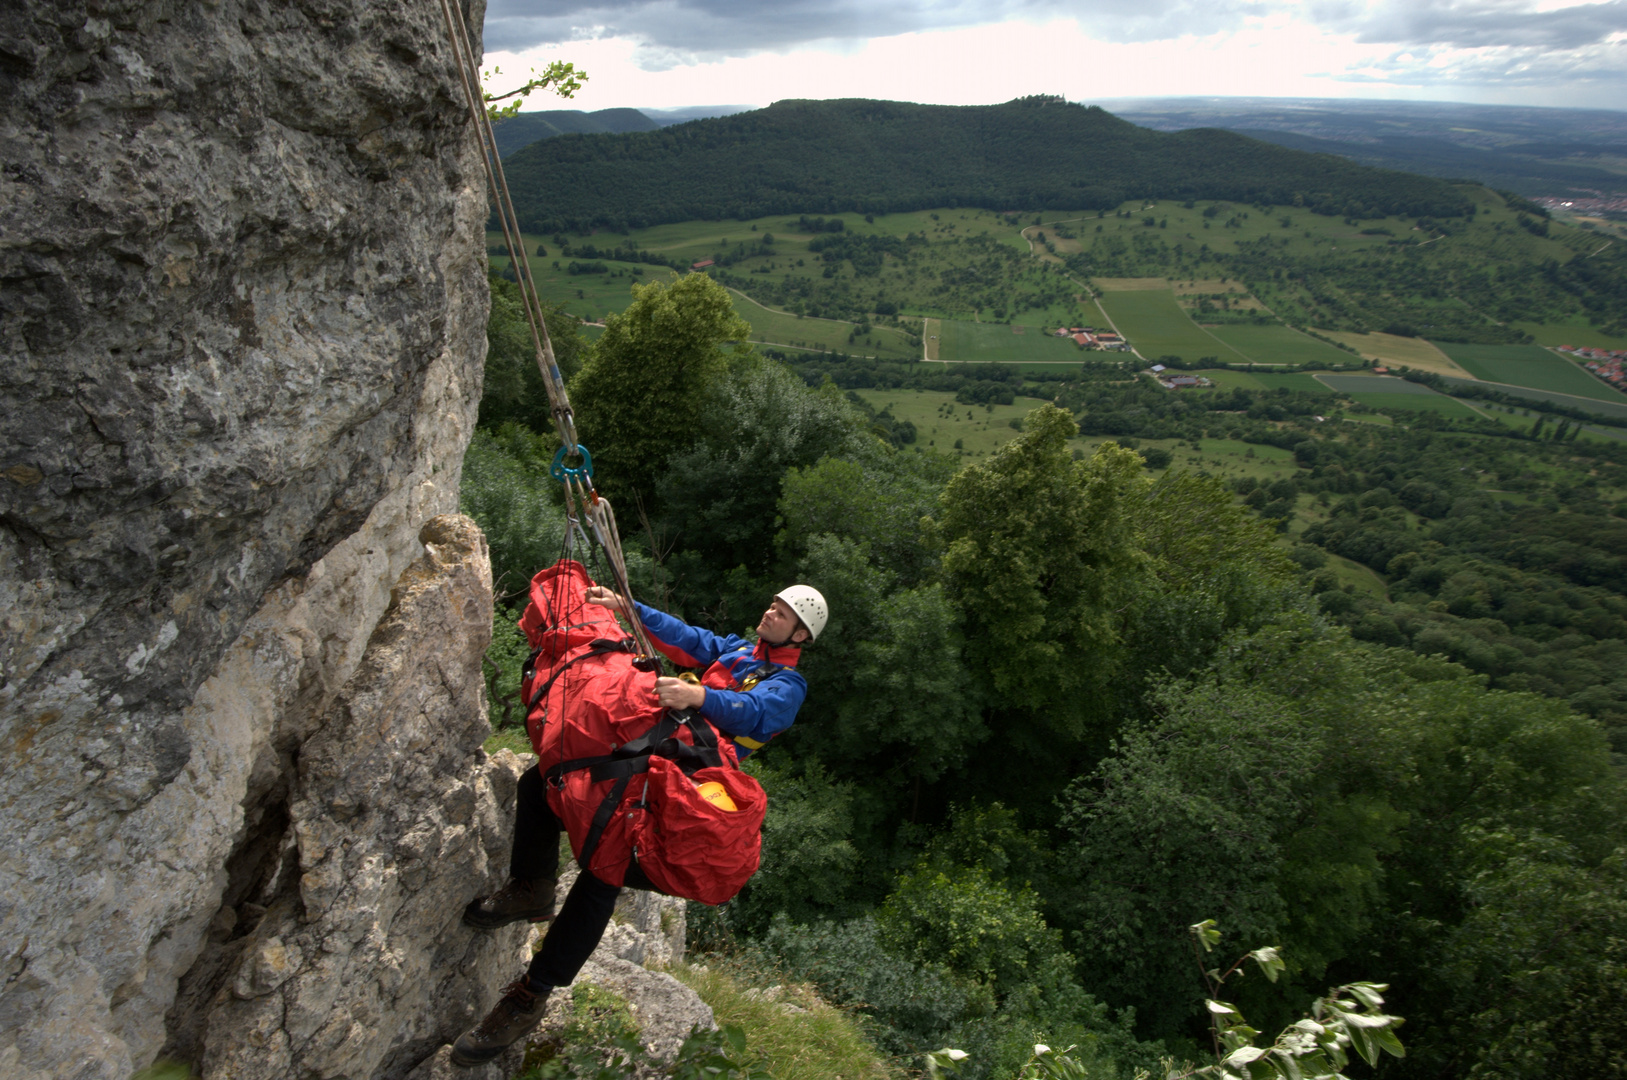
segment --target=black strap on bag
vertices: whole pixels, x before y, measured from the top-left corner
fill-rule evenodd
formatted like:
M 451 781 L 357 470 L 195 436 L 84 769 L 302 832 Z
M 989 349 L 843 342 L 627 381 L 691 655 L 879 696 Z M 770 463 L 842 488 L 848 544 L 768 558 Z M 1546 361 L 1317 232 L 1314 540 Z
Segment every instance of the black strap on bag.
M 588 650 L 567 661 L 556 669 L 531 698 L 527 705 L 527 713 L 544 699 L 549 690 L 565 671 L 575 664 L 583 660 L 611 652 L 633 652 L 634 644 L 631 639 L 616 639 L 600 638 L 592 641 Z M 534 669 L 534 662 L 538 652 L 534 651 L 526 663 L 524 671 L 527 676 Z
M 566 773 L 588 768 L 594 783 L 615 779 L 615 783 L 597 809 L 577 860 L 580 866 L 587 869 L 604 832 L 620 805 L 632 777 L 649 770 L 651 757 L 658 756 L 674 761 L 688 777 L 702 768 L 722 766 L 722 760 L 716 735 L 709 723 L 694 710 L 678 712 L 667 710 L 659 721 L 643 734 L 617 748 L 609 755 L 565 761 L 549 769 L 545 775 L 557 787 Z M 679 727 L 689 725 L 694 741 L 694 745 L 683 743 L 674 737 Z

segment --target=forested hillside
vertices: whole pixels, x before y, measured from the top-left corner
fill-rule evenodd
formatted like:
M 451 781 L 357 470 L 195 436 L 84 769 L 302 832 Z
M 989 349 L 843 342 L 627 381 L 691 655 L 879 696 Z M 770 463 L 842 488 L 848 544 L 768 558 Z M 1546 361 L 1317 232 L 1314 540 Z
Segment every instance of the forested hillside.
M 779 213 L 883 213 L 962 205 L 1001 210 L 1046 207 L 1107 208 L 1133 198 L 1222 199 L 1301 206 L 1327 213 L 1374 217 L 1394 214 L 1451 218 L 1469 212 L 1464 196 L 1438 180 L 1361 166 L 1339 157 L 1302 153 L 1215 129 L 1160 134 L 1059 98 L 1035 97 L 995 106 L 949 107 L 869 100 L 783 101 L 759 110 L 640 134 L 563 136 L 524 148 L 504 161 L 522 227 L 538 233 L 597 226 L 618 230 L 695 219 L 747 218 Z
M 694 908 L 695 945 L 764 964 L 864 1013 L 885 1050 L 907 1056 L 950 1044 L 970 1051 L 968 1076 L 1012 1079 L 1036 1042 L 1075 1047 L 1097 1078 L 1209 1055 L 1204 981 L 1187 926 L 1216 918 L 1232 954 L 1276 944 L 1289 965 L 1283 980 L 1242 982 L 1237 998 L 1256 1027 L 1274 1033 L 1328 985 L 1361 978 L 1390 983 L 1387 1008 L 1405 1017 L 1406 1058 L 1384 1062 L 1385 1076 L 1604 1077 L 1627 1059 L 1626 802 L 1609 740 L 1624 736 L 1622 517 L 1627 513 L 1627 451 L 1439 415 L 1380 428 L 1328 394 L 1241 390 L 1174 395 L 1112 362 L 1026 375 L 1018 368 L 865 363 L 820 356 L 791 366 L 750 351 L 721 287 L 697 274 L 644 287 L 592 345 L 557 311 L 551 322 L 572 366 L 581 437 L 604 462 L 599 484 L 624 510 L 640 596 L 714 629 L 741 632 L 774 589 L 805 579 L 829 598 L 833 619 L 802 663 L 811 691 L 798 724 L 751 760 L 770 797 L 762 869 L 743 895 L 719 910 Z M 497 279 L 482 424 L 464 465 L 464 502 L 491 539 L 494 574 L 511 594 L 563 550 L 564 521 L 549 494 L 547 416 L 508 284 Z M 928 383 L 966 409 L 1035 396 L 1019 435 L 986 458 L 941 454 L 849 389 Z M 1228 485 L 1202 468 L 1203 446 L 1225 439 L 1293 460 L 1281 482 Z M 509 611 L 495 628 L 494 719 L 525 651 Z M 1137 444 L 1180 438 L 1184 468 Z M 1383 581 L 1387 598 L 1352 587 L 1343 566 Z

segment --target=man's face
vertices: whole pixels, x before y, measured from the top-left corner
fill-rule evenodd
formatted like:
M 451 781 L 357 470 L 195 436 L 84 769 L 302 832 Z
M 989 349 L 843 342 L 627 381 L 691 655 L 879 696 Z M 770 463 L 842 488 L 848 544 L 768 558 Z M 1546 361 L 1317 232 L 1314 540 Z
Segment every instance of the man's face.
M 808 636 L 806 629 L 802 627 L 797 616 L 783 600 L 775 598 L 763 615 L 757 627 L 757 632 L 760 638 L 771 643 L 785 642 L 788 638 L 797 643 L 805 641 Z

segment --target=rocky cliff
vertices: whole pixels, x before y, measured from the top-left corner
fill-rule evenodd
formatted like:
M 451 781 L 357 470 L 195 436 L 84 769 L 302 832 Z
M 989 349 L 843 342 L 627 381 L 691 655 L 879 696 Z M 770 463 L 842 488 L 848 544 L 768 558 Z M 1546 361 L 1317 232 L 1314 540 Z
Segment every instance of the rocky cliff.
M 458 465 L 474 419 L 484 352 L 484 187 L 436 3 L 387 0 L 12 0 L 0 13 L 0 769 L 0 1076 L 125 1079 L 165 1048 L 310 1066 L 308 1074 L 361 1076 L 390 1070 L 444 1035 L 427 1020 L 381 1021 L 379 1011 L 446 987 L 485 984 L 488 945 L 434 935 L 425 890 L 448 902 L 474 894 L 503 845 L 505 772 L 479 752 L 479 650 L 483 547 L 457 528 L 418 541 L 424 522 L 456 509 Z M 476 637 L 408 642 L 379 621 L 405 603 L 432 634 L 452 619 Z

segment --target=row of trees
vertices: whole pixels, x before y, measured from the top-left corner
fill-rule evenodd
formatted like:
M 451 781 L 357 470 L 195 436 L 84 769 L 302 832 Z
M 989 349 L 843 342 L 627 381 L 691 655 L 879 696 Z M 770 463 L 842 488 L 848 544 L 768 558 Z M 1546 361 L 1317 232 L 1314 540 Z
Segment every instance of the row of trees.
M 1224 429 L 1307 446 L 1301 483 L 1396 484 L 1420 507 L 1440 501 L 1353 444 L 1298 428 L 1293 394 L 1162 395 L 1164 416 L 1132 404 L 1133 387 L 1107 377 L 1054 380 L 1017 439 L 973 466 L 879 438 L 824 370 L 797 372 L 745 349 L 725 292 L 703 275 L 643 286 L 593 349 L 575 345 L 572 396 L 604 490 L 638 527 L 633 568 L 640 593 L 699 623 L 739 632 L 767 593 L 793 579 L 814 583 L 831 602 L 830 625 L 802 662 L 812 690 L 799 723 L 752 760 L 771 797 L 762 869 L 744 894 L 719 912 L 696 911 L 697 935 L 758 951 L 874 1018 L 879 1041 L 898 1054 L 960 1045 L 980 1076 L 1013 1078 L 1035 1042 L 1081 1045 L 1095 1076 L 1126 1075 L 1166 1054 L 1195 1057 L 1208 1028 L 1186 927 L 1211 916 L 1244 941 L 1282 945 L 1290 967 L 1277 983 L 1243 983 L 1235 1000 L 1261 1029 L 1295 1017 L 1325 985 L 1365 978 L 1391 982 L 1390 1008 L 1408 1018 L 1408 1058 L 1388 1064 L 1395 1075 L 1602 1076 L 1621 1058 L 1627 973 L 1618 925 L 1624 911 L 1622 790 L 1599 725 L 1556 699 L 1495 689 L 1462 665 L 1352 638 L 1262 517 L 1216 479 L 1174 469 L 1154 477 L 1139 454 L 1110 442 L 1081 460 L 1068 447 L 1079 427 L 1112 416 L 1203 436 Z M 562 530 L 542 473 L 549 440 L 524 426 L 538 415 L 496 304 L 483 424 L 465 464 L 464 499 L 491 539 L 494 569 L 510 589 L 559 552 Z M 961 385 L 1010 384 L 997 368 Z

